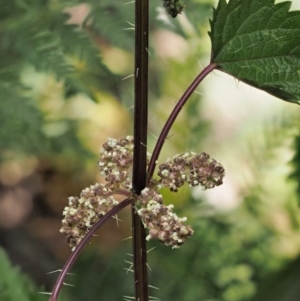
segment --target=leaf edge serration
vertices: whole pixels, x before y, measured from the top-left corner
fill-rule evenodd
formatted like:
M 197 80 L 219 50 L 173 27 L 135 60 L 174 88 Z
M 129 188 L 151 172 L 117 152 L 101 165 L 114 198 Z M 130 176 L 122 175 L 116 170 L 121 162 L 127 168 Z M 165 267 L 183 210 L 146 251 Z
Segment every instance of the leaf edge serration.
M 211 62 L 218 65 L 217 69 L 235 77 L 239 80 L 286 101 L 299 104 L 300 96 L 300 42 L 300 11 L 290 11 L 291 1 L 287 1 L 276 4 L 274 0 L 245 0 L 241 1 L 237 0 L 220 0 L 218 4 L 217 8 L 213 8 L 213 17 L 210 21 L 211 29 L 209 33 L 212 45 L 211 56 Z M 258 52 L 253 41 L 254 34 L 251 31 L 241 38 L 237 34 L 239 27 L 238 21 L 246 28 L 255 28 L 259 28 L 258 33 L 263 33 L 261 45 L 266 45 L 262 50 L 261 56 L 243 58 L 244 53 Z M 280 55 L 277 57 L 270 55 L 267 65 L 260 67 L 259 63 L 264 54 L 266 47 L 274 48 L 276 41 L 278 45 L 276 50 Z M 270 15 L 268 20 L 258 20 L 254 24 L 255 18 L 251 18 L 256 14 L 262 16 L 264 11 Z M 237 20 L 235 25 L 226 21 L 229 15 L 234 16 L 242 16 L 244 20 Z M 250 24 L 243 24 L 245 19 L 245 12 L 250 15 Z M 234 50 L 241 53 L 239 60 L 234 61 Z M 232 52 L 227 41 L 223 38 L 227 36 L 231 36 Z M 232 31 L 236 30 L 236 34 L 228 33 L 228 23 L 233 28 Z M 277 19 L 272 19 L 270 12 L 278 15 L 279 23 L 277 24 Z M 288 33 L 287 37 L 284 37 L 283 29 Z M 250 41 L 248 45 L 245 42 L 248 37 Z M 238 43 L 240 43 L 240 49 L 236 48 Z M 284 39 L 282 45 L 281 44 L 280 38 Z M 269 30 L 268 23 L 272 24 Z M 241 72 L 241 70 L 247 70 L 248 72 Z M 278 27 L 273 29 L 274 24 Z M 271 35 L 271 42 L 268 41 Z M 233 64 L 239 67 L 234 68 Z M 262 25 L 265 29 L 260 29 Z M 228 67 L 232 62 L 232 67 Z

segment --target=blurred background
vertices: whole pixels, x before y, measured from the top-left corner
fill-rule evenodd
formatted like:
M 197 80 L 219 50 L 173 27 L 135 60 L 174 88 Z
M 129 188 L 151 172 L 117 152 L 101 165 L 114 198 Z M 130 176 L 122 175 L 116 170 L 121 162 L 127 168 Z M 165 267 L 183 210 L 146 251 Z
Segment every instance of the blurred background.
M 51 291 L 60 269 L 70 254 L 65 237 L 59 232 L 63 211 L 69 196 L 78 196 L 85 187 L 102 181 L 97 168 L 98 153 L 102 144 L 108 137 L 119 138 L 132 133 L 133 124 L 134 2 L 125 0 L 78 1 L 74 0 L 0 0 L 0 301 L 48 300 L 48 296 L 38 293 Z M 211 301 L 300 301 L 300 211 L 298 205 L 300 197 L 300 137 L 299 106 L 282 101 L 241 83 L 221 72 L 213 72 L 204 81 L 191 98 L 174 125 L 160 157 L 160 162 L 176 154 L 188 151 L 205 152 L 222 163 L 226 170 L 224 185 L 209 191 L 184 187 L 177 193 L 163 192 L 165 202 L 174 204 L 178 216 L 186 216 L 196 232 L 181 249 L 172 250 L 155 242 L 149 242 L 149 260 L 150 294 L 162 300 Z M 186 12 L 174 20 L 165 14 L 161 0 L 151 0 L 150 9 L 149 140 L 148 151 L 152 150 L 162 127 L 176 102 L 195 77 L 210 61 L 209 20 L 212 16 L 213 0 L 186 0 Z M 125 209 L 119 216 L 119 225 L 113 220 L 98 232 L 97 236 L 81 255 L 69 275 L 60 300 L 104 300 L 115 301 L 133 295 L 133 275 L 128 271 L 131 262 L 130 211 Z M 292 9 L 300 9 L 300 4 L 293 1 Z

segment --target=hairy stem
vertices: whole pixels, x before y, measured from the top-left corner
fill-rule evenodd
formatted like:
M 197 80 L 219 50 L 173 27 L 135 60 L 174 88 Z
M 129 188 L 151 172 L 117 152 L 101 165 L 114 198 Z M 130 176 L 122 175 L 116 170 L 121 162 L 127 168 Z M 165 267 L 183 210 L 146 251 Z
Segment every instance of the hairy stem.
M 57 301 L 58 296 L 61 288 L 64 282 L 66 276 L 69 271 L 80 253 L 85 245 L 88 243 L 96 231 L 106 223 L 112 216 L 116 215 L 119 211 L 127 206 L 133 202 L 133 199 L 129 198 L 128 198 L 121 202 L 113 208 L 95 224 L 85 236 L 68 259 L 59 276 L 54 287 L 50 298 L 49 301 Z
M 147 135 L 148 113 L 148 61 L 149 9 L 149 0 L 135 0 L 135 81 L 134 122 L 134 143 L 133 166 L 133 193 L 140 194 L 145 187 L 147 182 L 146 166 L 147 162 Z M 140 218 L 135 212 L 134 204 L 132 204 L 132 226 L 133 248 L 134 279 L 135 289 L 135 300 L 142 301 L 148 301 L 148 286 L 147 263 L 146 236 L 145 229 Z
M 147 156 L 147 136 L 148 114 L 148 0 L 136 0 L 135 42 L 135 85 L 134 92 L 135 96 L 134 105 L 134 143 L 133 166 L 133 191 L 138 195 L 145 188 L 147 180 L 146 172 Z
M 149 163 L 148 172 L 148 179 L 150 179 L 153 175 L 157 160 L 159 156 L 161 150 L 166 139 L 170 129 L 177 117 L 186 102 L 197 87 L 208 74 L 215 69 L 218 65 L 214 63 L 210 63 L 207 67 L 203 69 L 200 73 L 188 88 L 176 104 L 172 112 L 164 126 L 161 132 L 155 147 Z

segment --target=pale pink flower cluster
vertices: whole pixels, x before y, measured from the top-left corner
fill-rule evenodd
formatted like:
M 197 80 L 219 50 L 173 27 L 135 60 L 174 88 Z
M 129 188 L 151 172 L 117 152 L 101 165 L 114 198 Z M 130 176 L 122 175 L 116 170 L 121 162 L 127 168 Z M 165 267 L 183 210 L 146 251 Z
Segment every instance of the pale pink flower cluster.
M 177 192 L 180 187 L 186 182 L 191 186 L 195 186 L 200 185 L 205 189 L 209 189 L 222 184 L 225 175 L 225 171 L 223 167 L 219 162 L 214 159 L 211 159 L 209 155 L 203 152 L 199 154 L 191 152 L 174 156 L 173 159 L 168 159 L 167 162 L 160 164 L 158 174 L 162 178 L 158 183 L 159 187 L 169 187 L 171 191 Z
M 104 184 L 96 184 L 84 189 L 80 194 L 80 198 L 76 197 L 70 197 L 68 206 L 63 211 L 64 218 L 62 221 L 62 228 L 59 230 L 66 235 L 69 244 L 72 249 L 74 249 L 94 224 L 115 206 L 119 203 L 113 196 L 115 194 L 121 194 L 122 190 L 127 191 L 131 190 L 131 181 L 128 175 L 128 170 L 132 163 L 133 151 L 133 136 L 128 136 L 118 140 L 110 138 L 103 145 L 100 151 L 100 159 L 98 164 L 101 174 L 105 177 L 106 183 Z
M 176 192 L 185 182 L 192 186 L 200 185 L 206 189 L 214 187 L 221 184 L 225 174 L 224 169 L 220 163 L 215 160 L 210 158 L 206 153 L 197 154 L 192 152 L 174 156 L 174 157 L 159 165 L 158 175 L 160 179 L 150 179 L 147 187 L 142 191 L 141 195 L 136 195 L 131 192 L 132 184 L 129 175 L 129 170 L 132 164 L 133 156 L 134 141 L 132 136 L 128 136 L 119 140 L 110 138 L 103 145 L 100 151 L 100 159 L 98 164 L 101 175 L 105 177 L 105 183 L 92 185 L 81 192 L 80 197 L 70 197 L 68 206 L 63 211 L 64 218 L 62 221 L 62 227 L 60 231 L 66 235 L 69 244 L 73 250 L 94 224 L 114 207 L 119 203 L 112 196 L 118 194 L 130 196 L 135 200 L 136 213 L 141 217 L 144 226 L 150 231 L 146 240 L 157 239 L 164 244 L 173 248 L 177 248 L 183 244 L 193 233 L 191 227 L 184 224 L 187 219 L 178 217 L 173 211 L 173 205 L 165 206 L 163 203 L 162 196 L 157 191 L 164 187 L 168 187 L 172 191 Z
M 142 192 L 140 196 L 138 197 L 136 205 L 137 211 L 144 225 L 149 231 L 149 233 L 146 239 L 148 240 L 153 239 L 157 239 L 163 244 L 167 246 L 171 246 L 173 248 L 178 248 L 192 235 L 194 231 L 188 226 L 184 225 L 187 219 L 186 217 L 180 218 L 173 212 L 173 205 L 166 206 L 162 204 L 162 196 L 153 189 L 145 188 Z
M 68 206 L 64 208 L 63 214 L 64 218 L 62 221 L 62 228 L 59 230 L 67 236 L 67 240 L 72 250 L 76 247 L 85 235 L 96 222 L 115 206 L 119 203 L 114 198 L 111 194 L 113 193 L 108 187 L 102 184 L 96 184 L 84 189 L 81 193 L 80 198 L 76 197 L 69 197 L 68 201 Z
M 130 168 L 132 164 L 133 156 L 133 149 L 134 145 L 132 136 L 128 136 L 119 140 L 110 138 L 103 145 L 100 151 L 100 159 L 98 163 L 99 169 L 101 174 L 109 184 L 111 186 L 115 188 L 122 186 L 126 188 L 131 189 L 131 182 L 128 173 Z

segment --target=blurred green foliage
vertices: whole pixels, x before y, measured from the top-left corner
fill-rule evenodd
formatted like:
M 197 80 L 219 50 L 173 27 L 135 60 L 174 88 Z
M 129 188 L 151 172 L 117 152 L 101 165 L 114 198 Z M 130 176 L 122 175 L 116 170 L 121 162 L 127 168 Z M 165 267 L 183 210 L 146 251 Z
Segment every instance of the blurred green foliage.
M 131 130 L 133 87 L 131 79 L 121 80 L 131 74 L 133 69 L 134 17 L 133 4 L 128 1 L 80 1 L 32 0 L 0 1 L 0 176 L 6 173 L 2 171 L 4 161 L 34 156 L 40 162 L 51 162 L 59 168 L 47 169 L 43 177 L 51 179 L 39 194 L 46 198 L 44 212 L 35 211 L 32 217 L 46 218 L 46 208 L 51 207 L 50 217 L 59 221 L 62 208 L 70 193 L 76 195 L 84 187 L 87 177 L 95 180 L 97 153 L 103 139 L 110 135 L 127 135 Z M 245 183 L 239 189 L 240 204 L 232 209 L 224 210 L 208 205 L 203 196 L 191 197 L 189 189 L 183 189 L 177 194 L 163 192 L 167 203 L 175 203 L 180 215 L 187 215 L 196 232 L 181 250 L 173 250 L 154 244 L 158 248 L 149 253 L 150 284 L 160 289 L 151 291 L 151 295 L 158 296 L 161 300 L 246 301 L 298 301 L 297 288 L 297 268 L 290 269 L 289 265 L 297 267 L 300 250 L 299 235 L 299 211 L 294 202 L 300 194 L 300 189 L 293 184 L 300 180 L 300 145 L 298 116 L 290 114 L 286 118 L 289 122 L 280 122 L 272 129 L 264 129 L 263 138 L 255 131 L 250 138 L 245 161 L 233 151 L 239 147 L 239 141 L 225 145 L 232 160 L 238 161 L 237 175 L 249 172 L 254 180 Z M 150 4 L 150 68 L 149 81 L 150 89 L 149 152 L 154 147 L 155 139 L 173 106 L 200 69 L 201 61 L 208 61 L 210 45 L 207 34 L 214 1 L 186 1 L 186 15 L 174 20 L 164 14 L 161 0 L 152 0 Z M 133 276 L 125 271 L 130 265 L 123 260 L 131 261 L 129 243 L 110 245 L 119 232 L 115 230 L 100 237 L 100 247 L 110 249 L 104 255 L 96 250 L 96 241 L 74 266 L 75 276 L 67 280 L 76 286 L 64 289 L 72 300 L 119 300 L 125 295 L 132 295 Z M 213 145 L 217 152 L 221 148 L 211 133 L 210 123 L 202 116 L 202 96 L 194 94 L 171 130 L 172 139 L 168 139 L 161 157 L 166 158 L 185 151 L 201 151 Z M 7 275 L 16 275 L 5 259 L 0 258 L 1 265 L 0 294 L 17 294 Z M 39 232 L 44 232 L 48 246 L 61 261 L 67 256 L 46 229 L 41 227 Z M 277 174 L 276 167 L 285 165 L 284 157 L 295 150 L 295 155 L 289 171 Z M 18 288 L 31 291 L 29 300 L 40 300 L 35 286 L 19 284 Z M 277 286 L 280 291 L 268 296 L 269 288 Z M 293 181 L 284 179 L 293 168 Z M 129 222 L 125 220 L 121 227 L 130 228 Z M 244 161 L 251 162 L 254 166 L 247 166 Z M 38 168 L 31 173 L 36 174 L 41 172 Z M 10 300 L 28 300 L 20 297 Z M 77 15 L 83 9 L 84 16 Z M 297 129 L 291 134 L 289 128 Z M 283 147 L 286 152 L 278 154 Z M 287 280 L 280 286 L 283 277 Z
M 295 138 L 294 145 L 295 149 L 295 153 L 292 161 L 294 168 L 292 175 L 291 173 L 291 178 L 292 178 L 296 181 L 297 185 L 297 188 L 298 202 L 300 206 L 300 132 Z
M 0 271 L 1 269 L 0 278 L 0 301 L 15 301 L 19 300 L 28 301 L 43 301 L 48 299 L 48 297 L 37 293 L 37 287 L 29 280 L 27 276 L 23 275 L 19 269 L 20 268 L 12 267 L 12 266 L 4 250 L 0 247 Z

